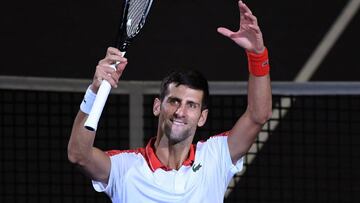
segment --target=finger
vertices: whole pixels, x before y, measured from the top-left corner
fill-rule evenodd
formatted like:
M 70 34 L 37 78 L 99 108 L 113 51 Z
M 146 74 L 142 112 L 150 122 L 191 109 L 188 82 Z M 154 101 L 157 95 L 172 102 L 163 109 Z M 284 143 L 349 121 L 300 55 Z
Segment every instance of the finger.
M 119 79 L 121 75 L 116 71 L 112 73 L 111 76 L 116 83 L 118 83 Z
M 242 4 L 244 3 L 241 1 L 238 2 L 238 3 L 240 14 L 240 22 L 243 22 L 245 18 L 245 15 L 244 15 L 246 12 L 246 10 L 244 9 Z
M 115 73 L 111 73 L 113 74 L 111 75 L 113 79 L 116 83 L 117 84 L 118 83 L 120 78 L 122 75 L 122 70 L 121 72 L 117 71 L 113 72 Z
M 119 77 L 120 77 L 116 71 L 115 71 L 111 74 L 106 75 L 110 78 L 107 79 L 112 86 L 113 87 L 115 87 L 116 88 L 119 81 Z
M 95 71 L 97 72 L 94 74 L 93 80 L 97 85 L 101 85 L 100 84 L 102 81 L 103 80 L 99 73 L 99 71 Z
M 116 82 L 117 83 L 125 68 L 127 64 L 127 62 L 123 62 L 116 65 L 116 69 L 113 69 L 113 67 L 109 67 L 111 68 L 104 66 L 106 67 L 103 67 L 104 72 L 108 75 L 110 74 L 111 76 Z
M 117 80 L 115 76 L 113 76 L 113 74 L 115 71 L 111 68 L 110 68 L 111 70 L 110 70 L 105 67 L 103 67 L 100 71 L 99 69 L 99 73 L 97 77 L 98 80 L 105 80 L 109 82 L 111 86 L 116 88 L 117 86 L 118 78 Z M 109 72 L 107 71 L 111 71 L 112 70 L 112 72 Z
M 128 61 L 127 60 L 126 58 L 120 55 L 111 55 L 107 57 L 106 57 L 109 62 L 113 62 L 109 64 L 111 64 L 118 63 L 116 62 L 120 63 Z
M 261 34 L 261 30 L 260 30 L 259 26 L 250 24 L 250 25 L 247 26 L 257 34 Z
M 118 64 L 116 67 L 116 71 L 113 72 L 112 75 L 113 78 L 117 85 L 117 83 L 118 83 L 121 76 L 127 64 L 127 62 L 125 62 Z
M 117 88 L 118 79 L 115 78 L 111 75 L 113 74 L 107 74 L 105 79 L 110 83 L 113 88 Z
M 238 2 L 238 3 L 240 11 L 240 12 L 244 13 L 248 13 L 252 14 L 252 11 L 248 8 L 246 4 L 241 1 Z
M 99 65 L 96 67 L 96 71 L 94 77 L 95 79 L 100 80 L 104 79 L 109 72 L 105 72 L 107 71 L 104 69 L 109 68 L 111 67 L 107 67 Z
M 101 75 L 105 75 L 101 72 L 103 72 L 99 66 L 97 66 L 96 69 L 93 79 L 93 83 L 92 84 L 96 91 L 97 91 L 97 90 L 101 84 L 103 79 L 103 76 Z
M 109 66 L 98 65 L 96 70 L 94 78 L 98 80 L 106 79 L 108 75 L 111 75 L 114 71 L 115 73 L 115 70 Z
M 103 59 L 99 61 L 98 65 L 107 66 L 111 65 L 116 63 L 117 60 L 115 59 L 117 58 L 110 55 L 109 55 L 107 56 Z
M 246 12 L 242 9 L 241 8 L 239 3 L 240 18 L 240 22 L 243 22 L 245 18 L 244 13 Z
M 116 71 L 113 67 L 109 66 L 101 66 L 102 71 L 107 74 L 111 74 L 115 72 Z
M 119 49 L 112 47 L 108 47 L 106 55 L 122 55 L 121 51 Z
M 107 56 L 103 59 L 99 61 L 99 64 L 102 65 L 110 65 L 118 63 L 127 62 L 127 59 L 126 58 L 119 55 L 109 55 Z
M 252 24 L 257 25 L 258 25 L 257 17 L 249 13 L 246 13 L 245 15 L 245 19 L 249 20 Z
M 121 76 L 122 73 L 127 65 L 127 62 L 122 62 L 124 63 L 119 63 L 116 67 L 116 72 Z
M 217 28 L 218 33 L 219 33 L 227 37 L 230 37 L 234 32 L 228 29 L 223 27 L 218 27 L 220 28 Z

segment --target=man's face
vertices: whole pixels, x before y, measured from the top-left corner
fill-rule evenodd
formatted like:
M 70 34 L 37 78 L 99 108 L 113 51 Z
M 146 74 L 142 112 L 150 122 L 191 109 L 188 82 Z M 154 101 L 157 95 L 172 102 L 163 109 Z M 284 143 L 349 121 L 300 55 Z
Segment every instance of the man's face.
M 154 114 L 159 116 L 159 130 L 166 135 L 170 142 L 175 143 L 181 142 L 194 135 L 196 130 L 197 126 L 203 126 L 206 120 L 208 109 L 201 111 L 201 107 L 203 95 L 203 91 L 199 90 L 192 89 L 187 86 L 183 85 L 176 86 L 173 82 L 168 87 L 168 93 L 162 101 L 158 100 L 155 100 L 154 105 Z

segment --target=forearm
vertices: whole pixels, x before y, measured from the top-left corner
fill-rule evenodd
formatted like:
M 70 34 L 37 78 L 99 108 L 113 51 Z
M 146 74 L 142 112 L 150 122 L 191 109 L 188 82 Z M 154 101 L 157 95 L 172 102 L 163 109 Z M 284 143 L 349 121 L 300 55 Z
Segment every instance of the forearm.
M 268 56 L 268 50 L 264 47 L 262 47 L 261 52 L 253 52 L 247 51 L 248 67 L 249 71 L 248 90 L 248 105 L 247 112 L 251 120 L 257 124 L 262 125 L 270 118 L 272 110 L 272 96 L 271 91 L 270 72 L 270 68 Z
M 272 99 L 271 90 L 270 77 L 268 73 L 262 76 L 255 76 L 250 72 L 248 83 L 248 103 L 247 108 L 245 112 L 239 119 L 231 130 L 230 135 L 228 139 L 229 148 L 232 159 L 234 163 L 247 152 L 252 144 L 256 138 L 263 125 L 271 117 L 272 107 Z
M 257 124 L 262 125 L 271 117 L 272 107 L 272 99 L 271 88 L 270 77 L 268 74 L 264 76 L 258 77 L 254 76 L 250 73 L 248 84 L 248 106 L 247 108 L 248 114 L 253 122 Z

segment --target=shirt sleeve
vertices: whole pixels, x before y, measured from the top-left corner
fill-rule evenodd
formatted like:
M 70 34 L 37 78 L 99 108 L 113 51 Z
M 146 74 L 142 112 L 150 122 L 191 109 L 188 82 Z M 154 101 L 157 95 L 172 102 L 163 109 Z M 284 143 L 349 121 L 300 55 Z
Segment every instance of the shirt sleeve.
M 227 140 L 229 136 L 213 136 L 207 140 L 208 144 L 209 155 L 212 160 L 213 160 L 213 164 L 217 166 L 213 168 L 213 169 L 217 171 L 219 179 L 218 181 L 223 183 L 226 188 L 228 184 L 231 180 L 234 175 L 239 172 L 243 169 L 243 157 L 238 160 L 235 164 L 233 164 L 230 153 Z
M 224 152 L 224 159 L 227 159 L 225 160 L 224 160 L 229 167 L 229 172 L 228 177 L 229 182 L 234 175 L 235 174 L 239 172 L 243 169 L 243 157 L 239 158 L 235 164 L 233 164 L 230 153 L 228 143 L 228 136 L 224 136 L 224 139 L 221 141 L 223 146 Z
M 109 197 L 113 196 L 118 187 L 121 187 L 121 183 L 122 173 L 124 173 L 124 164 L 121 164 L 122 162 L 123 157 L 120 155 L 116 155 L 114 156 L 110 156 L 111 166 L 110 172 L 109 179 L 107 184 L 98 181 L 92 180 L 92 182 L 93 188 L 98 192 L 105 192 Z

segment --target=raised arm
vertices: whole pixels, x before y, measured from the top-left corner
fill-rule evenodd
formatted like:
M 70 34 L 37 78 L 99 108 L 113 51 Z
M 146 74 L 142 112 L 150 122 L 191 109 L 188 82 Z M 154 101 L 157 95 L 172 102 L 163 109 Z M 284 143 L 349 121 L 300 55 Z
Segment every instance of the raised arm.
M 248 84 L 248 105 L 246 111 L 238 120 L 231 130 L 228 140 L 229 149 L 233 163 L 234 163 L 247 152 L 255 140 L 262 127 L 271 116 L 272 108 L 272 100 L 270 78 L 268 71 L 269 65 L 267 59 L 267 50 L 264 45 L 262 34 L 257 22 L 257 18 L 252 13 L 250 9 L 241 1 L 239 1 L 240 19 L 240 27 L 238 31 L 234 32 L 222 27 L 218 28 L 218 32 L 231 39 L 237 44 L 245 49 L 247 53 L 250 73 Z
M 90 131 L 84 128 L 84 124 L 88 116 L 89 115 L 80 110 L 75 118 L 68 146 L 68 158 L 70 162 L 76 165 L 87 175 L 93 180 L 99 181 L 105 183 L 109 182 L 108 181 L 110 170 L 110 160 L 106 153 L 97 148 L 93 147 L 95 136 L 95 131 Z M 91 96 L 95 96 L 103 79 L 107 80 L 115 89 L 121 75 L 127 64 L 127 59 L 123 57 L 118 49 L 109 47 L 107 51 L 105 58 L 101 60 L 97 66 L 92 83 L 87 92 Z M 121 62 L 116 66 L 116 70 L 115 70 L 109 66 L 116 62 Z M 90 101 L 85 101 L 83 110 L 86 111 L 86 105 L 88 105 Z

